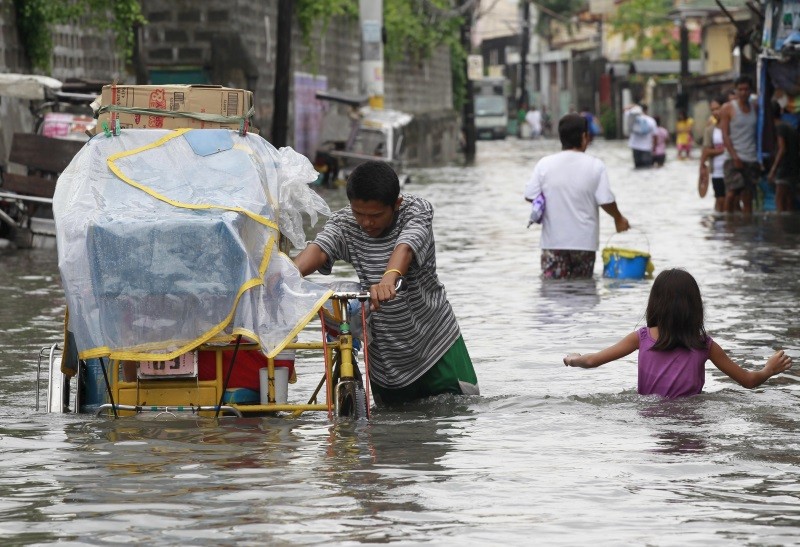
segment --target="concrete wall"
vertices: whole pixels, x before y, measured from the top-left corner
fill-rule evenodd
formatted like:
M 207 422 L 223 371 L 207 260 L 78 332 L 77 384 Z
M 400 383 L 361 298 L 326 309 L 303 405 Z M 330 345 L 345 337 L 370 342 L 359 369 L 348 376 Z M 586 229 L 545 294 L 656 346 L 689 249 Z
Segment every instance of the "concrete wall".
M 87 27 L 77 27 L 66 25 L 58 25 L 53 28 L 52 34 L 54 47 L 52 64 L 53 68 L 51 76 L 62 81 L 71 78 L 76 78 L 93 80 L 99 78 L 112 80 L 125 78 L 125 66 L 122 58 L 114 54 L 116 43 L 114 36 L 106 32 L 101 33 Z
M 124 61 L 115 52 L 115 41 L 110 32 L 101 32 L 88 26 L 84 27 L 63 25 L 56 25 L 52 30 L 53 47 L 52 70 L 48 75 L 61 80 L 72 78 L 112 80 L 125 77 Z M 13 2 L 9 0 L 0 0 L 0 72 L 25 73 L 31 72 L 31 67 L 20 41 L 17 30 L 15 13 Z

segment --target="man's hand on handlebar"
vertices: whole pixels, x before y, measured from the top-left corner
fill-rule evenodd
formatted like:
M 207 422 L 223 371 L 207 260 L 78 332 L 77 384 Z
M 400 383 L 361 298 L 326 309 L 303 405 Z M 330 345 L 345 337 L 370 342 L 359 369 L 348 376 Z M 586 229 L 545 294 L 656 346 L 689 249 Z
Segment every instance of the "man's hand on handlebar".
M 380 307 L 380 303 L 391 300 L 396 296 L 397 292 L 403 289 L 405 285 L 405 279 L 399 275 L 394 275 L 394 272 L 391 272 L 386 275 L 384 275 L 379 283 L 375 284 L 370 287 L 370 307 L 371 311 L 377 311 Z

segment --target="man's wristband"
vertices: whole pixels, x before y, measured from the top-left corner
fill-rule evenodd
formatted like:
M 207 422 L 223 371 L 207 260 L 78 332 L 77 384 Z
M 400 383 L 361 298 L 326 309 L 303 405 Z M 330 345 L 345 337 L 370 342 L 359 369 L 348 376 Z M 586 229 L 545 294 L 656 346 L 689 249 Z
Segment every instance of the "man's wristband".
M 401 271 L 397 269 L 389 269 L 385 271 L 383 275 L 384 276 L 389 273 L 394 272 L 395 272 L 400 276 L 402 276 L 403 275 Z

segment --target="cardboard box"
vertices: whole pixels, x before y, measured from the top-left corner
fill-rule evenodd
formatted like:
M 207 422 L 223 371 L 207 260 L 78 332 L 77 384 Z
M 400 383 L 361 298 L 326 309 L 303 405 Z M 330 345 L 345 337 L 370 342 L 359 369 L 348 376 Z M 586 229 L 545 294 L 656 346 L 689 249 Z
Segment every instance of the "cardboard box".
M 119 119 L 121 129 L 132 128 L 173 129 L 186 127 L 195 129 L 208 128 L 218 128 L 239 129 L 241 118 L 247 117 L 248 125 L 252 122 L 252 116 L 248 117 L 253 104 L 253 93 L 245 90 L 208 85 L 107 85 L 102 88 L 101 103 L 98 115 L 97 132 L 102 131 L 103 122 L 108 122 L 109 129 L 114 127 L 114 120 Z M 230 119 L 211 121 L 190 117 L 193 114 L 225 116 Z M 142 112 L 143 109 L 164 111 L 164 115 Z M 113 105 L 118 108 L 105 108 Z

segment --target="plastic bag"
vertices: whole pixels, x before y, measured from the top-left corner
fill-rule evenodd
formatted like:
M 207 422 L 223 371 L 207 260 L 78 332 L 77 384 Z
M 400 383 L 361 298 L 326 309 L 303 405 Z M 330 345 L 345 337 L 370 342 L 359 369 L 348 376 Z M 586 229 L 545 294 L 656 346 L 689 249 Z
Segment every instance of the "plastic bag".
M 636 115 L 633 121 L 632 132 L 637 135 L 646 135 L 652 132 L 652 126 L 648 122 L 644 115 Z
M 279 192 L 279 202 L 280 214 L 279 221 L 281 233 L 289 239 L 295 248 L 300 249 L 305 248 L 305 233 L 302 212 L 309 216 L 311 226 L 316 225 L 318 218 L 318 213 L 329 218 L 331 211 L 324 199 L 311 189 L 308 184 L 316 180 L 319 175 L 307 158 L 299 154 L 289 147 L 283 147 L 278 150 L 280 158 L 282 177 Z
M 545 209 L 545 199 L 544 195 L 540 192 L 534 199 L 531 204 L 531 211 L 527 227 L 529 228 L 533 223 L 540 224 L 542 222 Z

